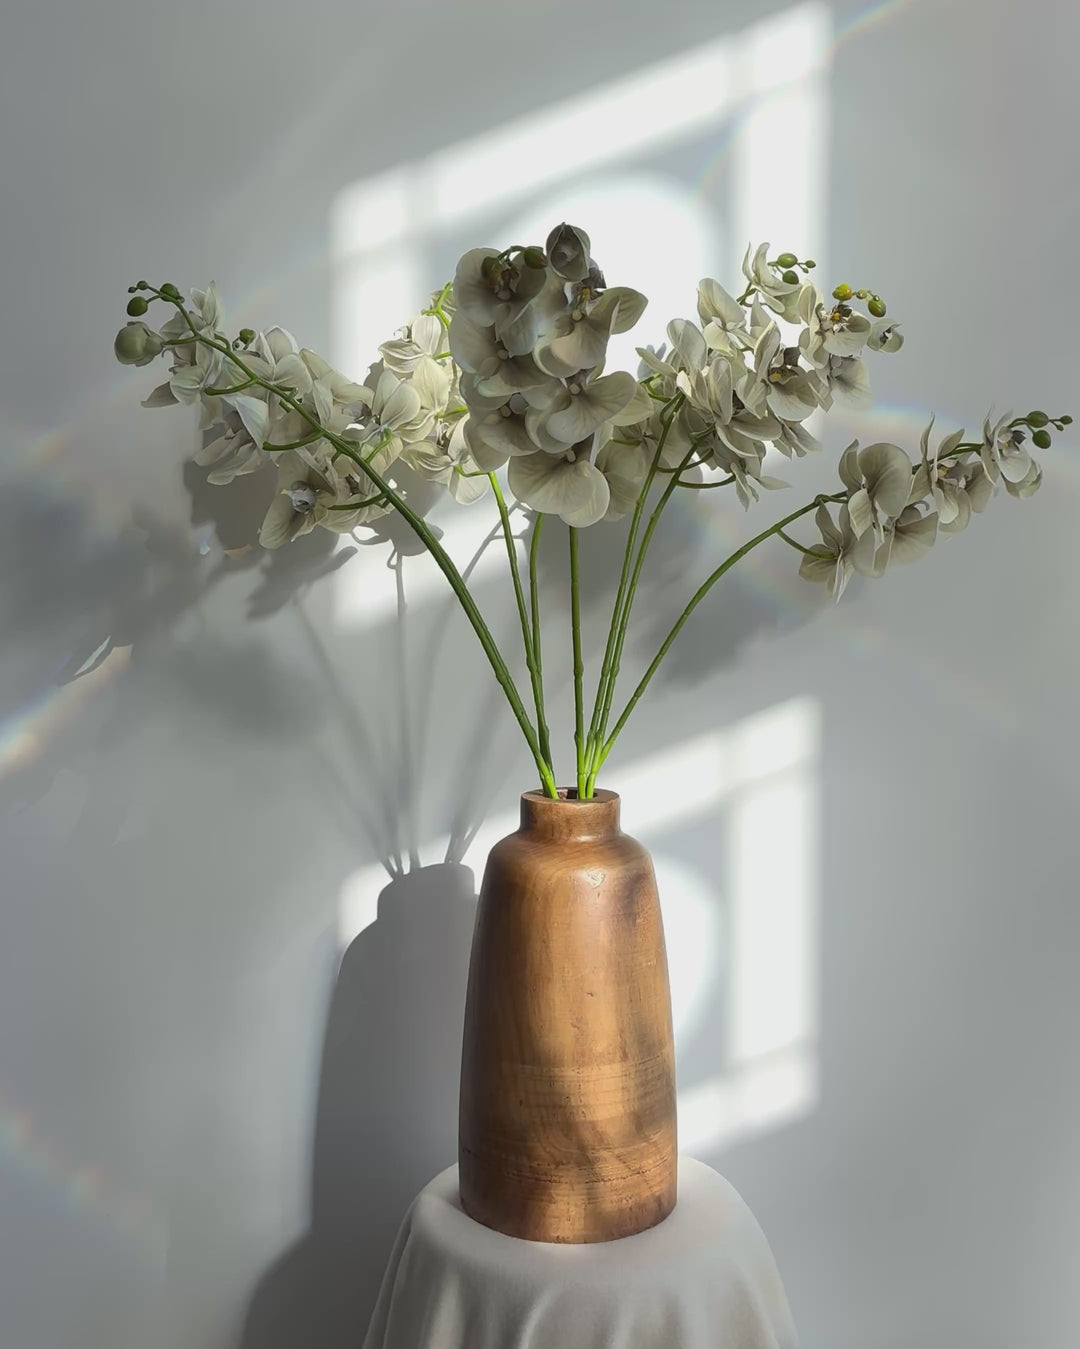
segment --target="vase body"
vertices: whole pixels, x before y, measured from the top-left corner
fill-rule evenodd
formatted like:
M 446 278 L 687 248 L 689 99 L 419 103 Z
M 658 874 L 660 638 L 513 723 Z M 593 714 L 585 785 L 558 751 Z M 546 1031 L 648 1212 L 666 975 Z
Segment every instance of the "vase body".
M 600 792 L 590 801 L 552 800 L 532 791 L 521 798 L 521 828 L 491 849 L 482 883 L 472 947 L 464 1032 L 459 1123 L 459 1176 L 462 1207 L 475 1221 L 512 1236 L 548 1242 L 584 1243 L 616 1239 L 647 1229 L 664 1219 L 675 1206 L 677 1161 L 673 1038 L 665 943 L 652 863 L 646 850 L 619 829 L 619 800 L 613 792 Z

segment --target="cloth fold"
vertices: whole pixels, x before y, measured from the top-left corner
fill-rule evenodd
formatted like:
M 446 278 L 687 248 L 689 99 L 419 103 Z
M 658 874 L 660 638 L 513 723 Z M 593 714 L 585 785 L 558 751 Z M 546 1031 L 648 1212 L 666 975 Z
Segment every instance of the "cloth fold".
M 398 1233 L 363 1349 L 794 1349 L 796 1336 L 781 1281 L 767 1241 L 748 1207 L 729 1183 L 704 1163 L 685 1157 L 679 1161 L 679 1200 L 667 1220 L 646 1232 L 612 1242 L 570 1245 L 530 1242 L 497 1233 L 471 1220 L 459 1207 L 457 1166 L 442 1171 L 414 1200 Z

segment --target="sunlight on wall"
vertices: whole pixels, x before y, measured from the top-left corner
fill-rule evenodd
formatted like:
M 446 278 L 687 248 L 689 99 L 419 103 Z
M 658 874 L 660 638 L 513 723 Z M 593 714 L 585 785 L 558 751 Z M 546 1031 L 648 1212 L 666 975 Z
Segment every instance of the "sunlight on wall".
M 351 376 L 362 377 L 384 341 L 413 316 L 428 293 L 445 279 L 437 270 L 446 239 L 466 228 L 473 243 L 542 240 L 552 225 L 565 218 L 585 225 L 609 281 L 634 285 L 650 298 L 650 307 L 633 333 L 616 337 L 610 347 L 610 367 L 636 368 L 635 346 L 663 341 L 668 319 L 694 313 L 696 283 L 705 274 L 732 280 L 748 240 L 771 240 L 822 260 L 826 243 L 822 167 L 826 117 L 826 66 L 830 34 L 828 6 L 814 2 L 798 5 L 738 32 L 517 120 L 415 162 L 351 185 L 340 193 L 332 214 L 334 362 Z M 334 576 L 335 621 L 346 628 L 383 622 L 395 606 L 394 583 L 375 558 L 361 558 Z M 466 510 L 447 503 L 434 512 L 449 552 L 459 564 L 471 556 L 491 525 L 482 505 Z M 430 558 L 409 559 L 409 592 L 413 604 L 446 585 Z M 492 548 L 476 568 L 477 579 L 501 563 L 500 551 Z M 708 189 L 721 167 L 730 186 L 722 201 Z M 644 160 L 663 151 L 662 168 L 644 166 Z M 552 147 L 573 144 L 573 156 L 552 153 Z
M 679 1092 L 680 1146 L 685 1152 L 713 1148 L 808 1113 L 817 1101 L 817 811 L 820 716 L 817 702 L 801 697 L 623 767 L 619 782 L 624 828 L 648 846 L 653 855 L 664 916 L 677 1051 L 683 1064 L 691 1048 L 701 1058 L 696 1040 L 707 1039 L 710 1062 L 707 1076 Z M 384 869 L 376 864 L 354 873 L 342 891 L 339 908 L 341 949 L 377 920 L 378 902 L 387 880 Z M 475 836 L 464 858 L 479 879 L 490 846 L 518 827 L 517 810 L 490 817 Z M 717 839 L 715 861 L 706 872 L 686 865 L 677 838 L 690 828 Z M 441 862 L 451 839 L 430 840 L 419 852 L 423 864 Z M 714 1022 L 722 1028 L 720 1038 L 709 1034 Z

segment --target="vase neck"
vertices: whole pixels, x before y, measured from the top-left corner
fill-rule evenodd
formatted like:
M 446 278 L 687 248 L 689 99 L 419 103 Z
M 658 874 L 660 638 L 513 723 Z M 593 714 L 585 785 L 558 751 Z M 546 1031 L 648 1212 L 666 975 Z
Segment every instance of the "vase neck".
M 537 791 L 522 793 L 520 813 L 521 830 L 535 838 L 562 843 L 582 842 L 614 836 L 620 832 L 620 799 L 615 792 L 599 789 L 590 800 L 577 800 L 571 789 L 560 789 L 559 799 L 552 799 Z

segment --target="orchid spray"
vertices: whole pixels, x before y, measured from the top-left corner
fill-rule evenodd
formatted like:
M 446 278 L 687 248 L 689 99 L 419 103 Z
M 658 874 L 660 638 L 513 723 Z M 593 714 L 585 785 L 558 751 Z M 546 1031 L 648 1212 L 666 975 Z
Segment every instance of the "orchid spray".
M 566 795 L 587 800 L 616 741 L 689 617 L 719 579 L 754 549 L 774 539 L 798 553 L 800 574 L 839 599 L 853 572 L 872 577 L 926 554 L 939 536 L 961 532 L 1003 485 L 1008 495 L 1024 498 L 1038 490 L 1043 475 L 1029 448 L 1044 449 L 1072 418 L 1038 411 L 987 419 L 975 440 L 957 429 L 934 443 L 932 418 L 914 458 L 894 443 L 852 444 L 840 455 L 838 490 L 819 495 L 750 537 L 702 579 L 617 715 L 615 700 L 624 648 L 642 570 L 663 511 L 676 491 L 730 489 L 748 511 L 765 492 L 789 486 L 763 470 L 769 448 L 793 460 L 822 449 L 804 423 L 837 403 L 865 409 L 871 401 L 865 354 L 899 351 L 904 337 L 876 292 L 840 283 L 826 298 L 810 278 L 816 263 L 763 245 L 745 254 L 742 291 L 736 298 L 713 278 L 698 285 L 697 320 L 673 319 L 660 350 L 640 346 L 638 375 L 605 369 L 609 339 L 635 326 L 647 303 L 638 290 L 606 284 L 584 229 L 561 223 L 541 246 L 480 247 L 464 253 L 453 278 L 380 351 L 363 383 L 355 382 L 279 327 L 229 336 L 215 286 L 184 296 L 173 284 L 130 286 L 129 321 L 114 340 L 118 360 L 137 366 L 165 356 L 170 372 L 143 405 L 198 404 L 206 443 L 196 457 L 214 484 L 257 472 L 276 471 L 279 489 L 260 528 L 260 544 L 275 549 L 316 528 L 350 534 L 395 511 L 405 519 L 446 577 L 479 640 L 531 751 L 545 794 L 559 796 L 545 705 L 537 558 L 543 522 L 553 516 L 568 529 L 577 784 Z M 491 495 L 500 518 L 531 692 L 531 711 L 462 574 L 410 498 L 398 466 L 442 485 L 463 506 Z M 629 526 L 602 659 L 587 719 L 579 589 L 578 531 L 629 516 Z M 520 556 L 503 485 L 533 519 L 527 555 Z M 788 530 L 810 516 L 818 537 L 802 543 Z M 158 329 L 145 320 L 153 302 L 171 311 Z

